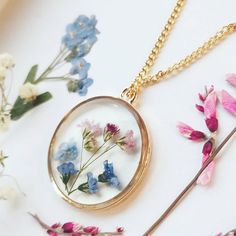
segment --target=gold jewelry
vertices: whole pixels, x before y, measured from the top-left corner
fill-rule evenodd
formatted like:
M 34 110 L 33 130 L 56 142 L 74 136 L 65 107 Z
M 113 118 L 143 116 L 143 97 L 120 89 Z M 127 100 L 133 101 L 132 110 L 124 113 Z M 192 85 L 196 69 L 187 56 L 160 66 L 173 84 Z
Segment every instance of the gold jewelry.
M 158 56 L 175 24 L 178 17 L 183 9 L 186 0 L 178 0 L 176 5 L 172 13 L 158 39 L 147 60 L 138 75 L 128 88 L 123 91 L 122 96 L 128 98 L 132 103 L 137 97 L 143 88 L 151 86 L 186 68 L 201 58 L 229 35 L 236 32 L 236 23 L 228 24 L 230 25 L 225 26 L 206 42 L 205 43 L 183 59 L 173 65 L 169 67 L 165 70 L 161 70 L 154 75 L 150 75 L 150 72 Z
M 161 70 L 157 74 L 151 75 L 151 70 L 156 60 L 185 4 L 185 0 L 178 0 L 174 9 L 145 64 L 138 75 L 128 88 L 125 89 L 121 95 L 122 99 L 105 96 L 93 97 L 79 104 L 70 111 L 62 120 L 57 127 L 50 144 L 48 159 L 48 166 L 50 177 L 57 191 L 65 201 L 79 208 L 94 209 L 99 209 L 106 208 L 117 205 L 127 199 L 135 190 L 143 179 L 149 163 L 151 150 L 148 134 L 145 124 L 142 118 L 133 106 L 133 104 L 142 90 L 142 89 L 153 85 L 186 68 L 202 57 L 227 36 L 236 31 L 236 24 L 230 24 L 224 27 L 206 42 L 192 53 L 165 70 Z M 72 136 L 75 140 L 68 141 Z M 124 133 L 125 128 L 130 131 Z

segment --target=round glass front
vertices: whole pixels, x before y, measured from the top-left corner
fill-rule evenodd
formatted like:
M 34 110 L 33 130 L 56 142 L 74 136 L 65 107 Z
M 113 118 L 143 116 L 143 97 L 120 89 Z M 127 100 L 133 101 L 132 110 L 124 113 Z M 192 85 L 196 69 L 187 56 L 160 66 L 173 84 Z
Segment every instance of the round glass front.
M 78 207 L 103 208 L 121 201 L 124 198 L 131 193 L 141 179 L 149 159 L 148 135 L 144 124 L 141 118 L 131 105 L 121 99 L 109 97 L 95 97 L 80 104 L 70 111 L 66 117 L 61 122 L 56 130 L 52 139 L 49 151 L 49 171 L 51 178 L 62 197 L 70 203 Z

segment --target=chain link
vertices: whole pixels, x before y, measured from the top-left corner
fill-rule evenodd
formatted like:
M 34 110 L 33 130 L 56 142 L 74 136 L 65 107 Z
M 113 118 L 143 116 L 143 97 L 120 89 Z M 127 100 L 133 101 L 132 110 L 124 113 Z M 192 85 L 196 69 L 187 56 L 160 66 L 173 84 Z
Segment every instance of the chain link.
M 165 79 L 173 74 L 178 72 L 186 68 L 201 58 L 229 35 L 236 31 L 236 23 L 225 26 L 218 32 L 206 42 L 201 46 L 183 59 L 173 65 L 169 67 L 165 70 L 161 71 L 154 75 L 150 75 L 150 71 L 152 68 L 159 54 L 175 24 L 185 4 L 185 0 L 178 0 L 174 9 L 158 39 L 147 60 L 145 64 L 135 79 L 131 84 L 130 87 L 125 89 L 122 94 L 122 97 L 127 97 L 131 103 L 136 99 L 138 94 L 140 93 L 143 88 L 153 85 L 164 79 Z

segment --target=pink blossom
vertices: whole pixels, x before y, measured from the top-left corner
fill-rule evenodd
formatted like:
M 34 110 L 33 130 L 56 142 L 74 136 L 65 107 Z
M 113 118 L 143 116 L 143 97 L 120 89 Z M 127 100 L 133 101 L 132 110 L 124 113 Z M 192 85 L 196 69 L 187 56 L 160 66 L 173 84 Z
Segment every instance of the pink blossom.
M 200 101 L 204 102 L 210 93 L 214 91 L 214 86 L 213 85 L 208 89 L 209 88 L 205 87 L 205 94 L 200 94 L 199 92 L 199 97 Z
M 95 124 L 94 121 L 85 120 L 84 122 L 81 123 L 83 124 L 77 125 L 82 128 L 88 132 L 90 132 L 91 135 L 95 138 L 101 135 L 102 133 L 102 128 L 101 128 L 99 123 Z
M 226 77 L 226 81 L 230 83 L 231 85 L 236 86 L 236 74 L 227 74 Z
M 124 143 L 123 147 L 126 152 L 131 153 L 135 151 L 136 147 L 136 143 L 134 137 L 134 132 L 131 130 L 127 131 L 127 132 L 124 139 Z
M 108 123 L 105 128 L 105 132 L 108 132 L 112 134 L 113 135 L 114 135 L 118 134 L 120 130 L 118 126 L 114 124 L 110 123 Z
M 47 233 L 48 235 L 53 236 L 58 236 L 57 232 L 50 230 L 48 230 Z
M 118 227 L 117 230 L 118 233 L 123 233 L 124 232 L 124 228 L 122 227 Z
M 195 107 L 196 105 L 197 110 L 203 113 L 204 113 L 204 107 L 201 105 L 196 104 Z
M 215 167 L 215 163 L 216 162 L 212 161 L 203 172 L 199 178 L 198 177 L 197 184 L 201 185 L 205 185 L 204 186 L 210 183 Z M 203 157 L 203 159 L 206 159 L 206 157 Z
M 185 137 L 191 140 L 196 141 L 201 141 L 205 139 L 206 137 L 206 136 L 203 132 L 195 130 L 191 127 L 184 123 L 180 122 L 177 125 L 177 127 L 180 133 Z
M 230 95 L 227 91 L 223 90 L 222 91 L 218 93 L 218 97 L 220 102 L 225 109 L 229 112 L 235 116 L 236 116 L 236 99 Z
M 57 232 L 56 232 L 52 230 L 48 230 L 47 233 L 51 236 L 57 236 L 58 235 Z M 56 223 L 52 225 L 51 228 L 57 230 L 55 229 L 61 228 L 61 224 L 60 223 Z
M 85 233 L 90 233 L 91 235 L 95 235 L 99 233 L 99 228 L 94 226 L 90 226 L 86 227 L 83 229 Z
M 218 120 L 216 116 L 216 112 L 217 100 L 216 92 L 214 91 L 207 96 L 207 97 L 204 103 L 204 112 L 206 119 L 205 121 L 208 128 L 211 132 L 215 132 L 218 128 Z
M 72 233 L 74 228 L 74 223 L 72 222 L 68 222 L 64 224 L 63 224 L 62 228 L 64 232 L 65 233 Z
M 120 130 L 118 126 L 114 124 L 110 123 L 108 123 L 104 129 L 103 137 L 105 142 L 115 137 L 119 134 Z
M 204 144 L 202 152 L 205 158 L 206 156 L 208 159 L 208 155 L 210 155 L 213 149 L 213 144 L 212 140 L 209 140 Z M 203 160 L 204 163 L 206 160 Z
M 216 91 L 215 93 L 214 91 L 210 93 L 207 97 L 204 103 L 204 113 L 207 119 L 212 117 L 216 117 L 216 108 L 217 100 Z

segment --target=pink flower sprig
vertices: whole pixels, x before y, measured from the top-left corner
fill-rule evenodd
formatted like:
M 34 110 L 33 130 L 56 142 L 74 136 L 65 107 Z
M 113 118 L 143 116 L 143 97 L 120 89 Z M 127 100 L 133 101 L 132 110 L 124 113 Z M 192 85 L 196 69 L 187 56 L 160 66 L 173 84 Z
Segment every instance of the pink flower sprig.
M 80 224 L 73 222 L 68 222 L 63 224 L 57 223 L 56 223 L 51 226 L 50 226 L 46 224 L 36 215 L 29 213 L 41 226 L 42 228 L 46 230 L 48 235 L 53 236 L 60 236 L 58 235 L 65 236 L 81 236 L 85 235 L 90 236 L 106 236 L 119 235 L 123 235 L 124 231 L 124 227 L 117 227 L 115 232 L 101 232 L 99 228 L 100 227 L 92 226 L 86 226 L 86 227 Z
M 217 101 L 219 100 L 223 107 L 230 113 L 236 117 L 236 99 L 227 92 L 223 90 L 219 92 L 216 92 L 213 86 L 209 89 L 207 89 L 204 95 L 200 94 L 199 97 L 203 105 L 196 105 L 196 107 L 200 112 L 204 114 L 205 123 L 207 127 L 210 132 L 207 136 L 204 132 L 196 130 L 189 126 L 183 123 L 178 123 L 178 128 L 181 134 L 192 141 L 196 141 L 200 142 L 205 140 L 202 150 L 203 157 L 202 160 L 202 166 L 193 178 L 163 213 L 149 228 L 142 236 L 150 236 L 173 211 L 180 203 L 191 191 L 197 184 L 204 184 L 209 183 L 214 169 L 216 156 L 217 157 L 220 152 L 236 133 L 236 126 L 234 126 L 232 130 L 219 145 L 215 148 L 216 133 L 218 129 L 218 121 L 216 111 Z M 232 74 L 227 76 L 227 80 L 231 85 L 236 86 L 236 74 Z M 235 231 L 231 231 L 225 235 L 219 234 L 216 236 L 236 236 Z
M 214 86 L 212 86 L 208 89 L 206 86 L 205 90 L 205 94 L 199 94 L 199 98 L 202 105 L 197 104 L 196 107 L 200 112 L 204 114 L 205 123 L 207 127 L 210 132 L 208 135 L 201 131 L 196 130 L 182 122 L 178 123 L 177 127 L 182 135 L 190 140 L 197 142 L 206 141 L 203 145 L 202 152 L 202 167 L 211 154 L 215 149 L 215 145 L 217 134 L 219 124 L 217 116 L 217 105 L 218 99 L 223 107 L 229 112 L 234 115 L 236 115 L 236 99 L 230 95 L 227 91 L 223 90 L 219 92 L 215 92 Z M 215 166 L 215 160 L 213 160 L 207 168 L 199 178 L 197 183 L 201 185 L 207 185 L 211 180 Z M 228 74 L 226 79 L 231 85 L 236 86 L 236 74 Z
M 236 229 L 235 229 L 233 230 L 232 230 L 226 233 L 227 234 L 219 233 L 214 236 L 236 236 Z

